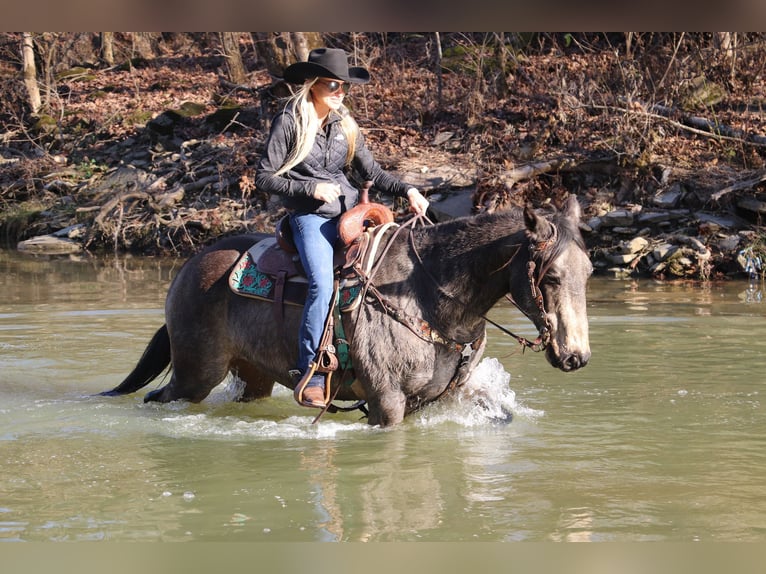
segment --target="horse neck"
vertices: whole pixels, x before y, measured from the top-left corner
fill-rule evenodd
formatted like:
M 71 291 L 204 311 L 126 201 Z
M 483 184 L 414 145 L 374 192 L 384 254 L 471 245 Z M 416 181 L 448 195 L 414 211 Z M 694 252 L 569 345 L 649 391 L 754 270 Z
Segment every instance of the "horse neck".
M 434 319 L 446 329 L 453 329 L 465 337 L 468 331 L 473 332 L 483 327 L 483 316 L 508 292 L 510 274 L 523 268 L 523 264 L 515 254 L 528 252 L 523 247 L 527 245 L 522 220 L 518 215 L 505 212 L 500 214 L 485 215 L 455 220 L 425 229 L 414 240 L 420 259 L 414 270 L 425 299 L 432 298 L 431 311 Z

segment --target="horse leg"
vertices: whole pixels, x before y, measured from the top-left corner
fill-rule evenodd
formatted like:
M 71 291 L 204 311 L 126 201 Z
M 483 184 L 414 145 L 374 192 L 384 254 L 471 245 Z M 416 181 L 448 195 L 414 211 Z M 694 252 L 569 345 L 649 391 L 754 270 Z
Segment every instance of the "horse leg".
M 232 367 L 232 371 L 239 379 L 245 383 L 245 388 L 241 396 L 238 401 L 246 402 L 271 396 L 273 388 L 275 383 L 273 379 L 265 375 L 249 362 L 243 361 L 237 361 Z
M 369 411 L 368 422 L 371 425 L 378 425 L 385 427 L 398 424 L 403 421 L 406 411 L 406 397 L 404 393 L 398 390 L 384 393 L 374 394 L 371 393 L 372 397 L 368 399 L 368 407 Z
M 161 388 L 150 392 L 144 398 L 144 402 L 154 401 L 164 403 L 176 400 L 186 400 L 197 403 L 205 399 L 214 388 L 223 381 L 229 371 L 229 363 L 228 359 L 216 353 L 201 354 L 198 350 L 194 353 L 188 352 L 182 357 L 177 357 L 182 353 L 174 353 L 173 360 L 173 374 L 168 384 Z

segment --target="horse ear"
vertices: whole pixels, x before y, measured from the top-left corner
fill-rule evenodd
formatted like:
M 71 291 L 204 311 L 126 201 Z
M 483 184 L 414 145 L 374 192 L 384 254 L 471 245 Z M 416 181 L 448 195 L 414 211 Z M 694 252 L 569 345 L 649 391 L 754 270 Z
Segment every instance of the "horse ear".
M 531 205 L 527 204 L 524 209 L 524 219 L 530 238 L 537 242 L 541 241 L 545 241 L 551 238 L 555 232 L 554 226 L 546 219 L 534 211 Z

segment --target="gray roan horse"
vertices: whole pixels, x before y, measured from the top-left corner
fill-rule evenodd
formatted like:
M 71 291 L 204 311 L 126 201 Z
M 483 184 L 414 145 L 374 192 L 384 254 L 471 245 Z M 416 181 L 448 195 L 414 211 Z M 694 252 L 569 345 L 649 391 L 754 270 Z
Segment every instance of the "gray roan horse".
M 505 295 L 533 322 L 540 335 L 535 342 L 518 339 L 536 350 L 545 349 L 549 364 L 567 373 L 585 366 L 590 357 L 586 303 L 586 283 L 593 270 L 579 228 L 581 213 L 576 197 L 570 195 L 563 208 L 547 216 L 529 208 L 465 217 L 431 225 L 411 226 L 395 235 L 369 282 L 362 305 L 343 316 L 344 332 L 348 340 L 354 383 L 340 386 L 336 400 L 366 400 L 369 424 L 385 426 L 400 423 L 406 415 L 445 395 L 465 381 L 485 350 L 486 313 Z M 103 395 L 124 395 L 144 387 L 171 366 L 172 375 L 168 384 L 147 394 L 144 401 L 168 402 L 179 399 L 200 402 L 231 372 L 245 383 L 241 401 L 269 397 L 275 382 L 292 388 L 288 373 L 296 361 L 298 328 L 302 309 L 299 305 L 285 305 L 281 324 L 270 303 L 235 295 L 226 282 L 234 264 L 258 237 L 251 236 L 226 237 L 188 260 L 171 283 L 165 305 L 166 323 L 154 335 L 137 365 L 121 384 Z

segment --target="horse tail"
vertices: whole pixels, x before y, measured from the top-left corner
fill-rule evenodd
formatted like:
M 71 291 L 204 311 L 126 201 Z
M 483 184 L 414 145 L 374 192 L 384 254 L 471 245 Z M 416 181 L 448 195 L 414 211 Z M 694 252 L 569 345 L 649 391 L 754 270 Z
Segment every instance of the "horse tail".
M 171 357 L 170 339 L 166 325 L 163 325 L 154 335 L 144 351 L 142 356 L 133 370 L 118 386 L 111 390 L 99 394 L 103 396 L 117 396 L 134 392 L 144 387 L 157 377 L 170 365 Z

